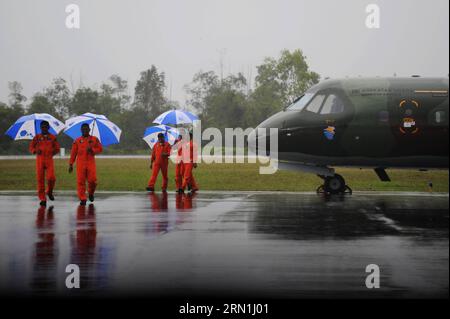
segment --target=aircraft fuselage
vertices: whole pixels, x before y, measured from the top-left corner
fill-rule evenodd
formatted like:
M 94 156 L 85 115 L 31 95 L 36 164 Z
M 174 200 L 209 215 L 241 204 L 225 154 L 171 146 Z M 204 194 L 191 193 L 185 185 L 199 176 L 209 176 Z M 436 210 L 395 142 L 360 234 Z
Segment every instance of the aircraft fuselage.
M 416 78 L 361 78 L 338 80 L 326 80 L 314 86 L 306 92 L 304 96 L 285 109 L 261 123 L 259 127 L 279 129 L 278 144 L 278 156 L 281 161 L 295 162 L 320 166 L 342 166 L 379 167 L 448 168 L 449 144 L 448 125 L 449 117 L 448 94 L 449 84 L 447 78 Z

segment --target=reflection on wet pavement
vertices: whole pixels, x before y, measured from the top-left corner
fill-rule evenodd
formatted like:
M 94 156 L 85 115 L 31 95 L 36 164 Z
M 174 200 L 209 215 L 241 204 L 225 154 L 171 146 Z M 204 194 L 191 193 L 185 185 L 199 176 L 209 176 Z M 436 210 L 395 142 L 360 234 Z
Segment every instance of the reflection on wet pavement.
M 34 196 L 16 194 L 0 196 L 0 293 L 5 295 L 162 296 L 220 296 L 294 298 L 323 297 L 362 297 L 366 298 L 395 297 L 448 297 L 448 231 L 449 203 L 447 195 L 431 196 L 420 194 L 356 194 L 352 196 L 326 198 L 311 194 L 274 193 L 170 194 L 164 193 L 136 194 L 99 194 L 94 205 L 78 206 L 75 197 L 60 195 L 54 203 L 54 207 L 38 208 Z M 379 265 L 381 272 L 381 289 L 367 289 L 365 285 L 365 266 L 373 263 Z M 81 288 L 69 290 L 65 285 L 67 264 L 77 264 L 80 269 Z

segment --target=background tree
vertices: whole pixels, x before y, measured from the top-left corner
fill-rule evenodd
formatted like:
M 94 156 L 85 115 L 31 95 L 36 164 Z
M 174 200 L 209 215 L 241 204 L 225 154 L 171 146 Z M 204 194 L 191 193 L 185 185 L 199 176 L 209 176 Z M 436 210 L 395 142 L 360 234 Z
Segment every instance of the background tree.
M 166 110 L 166 98 L 164 97 L 165 83 L 165 76 L 164 72 L 159 73 L 156 67 L 153 64 L 150 69 L 141 72 L 140 77 L 136 84 L 134 98 L 133 106 L 144 110 L 149 118 L 153 119 Z
M 185 89 L 190 96 L 186 102 L 193 107 L 200 115 L 202 117 L 206 116 L 207 107 L 205 98 L 209 93 L 211 89 L 220 85 L 220 79 L 213 71 L 205 72 L 201 71 L 194 75 L 192 82 L 188 85 L 185 85 Z
M 57 113 L 54 106 L 50 101 L 47 96 L 41 93 L 37 93 L 32 97 L 32 101 L 28 107 L 27 112 L 28 113 L 42 113 L 55 114 L 59 119 L 63 118 L 56 115 Z
M 49 87 L 45 89 L 43 94 L 47 99 L 51 105 L 53 109 L 53 115 L 61 119 L 68 117 L 70 114 L 70 108 L 69 110 L 71 99 L 71 94 L 66 81 L 62 78 L 55 78 Z
M 25 111 L 25 107 L 24 102 L 26 101 L 26 97 L 22 93 L 22 86 L 19 82 L 13 81 L 15 82 L 9 82 L 8 86 L 10 90 L 9 99 L 9 105 L 5 104 L 7 103 L 0 102 L 0 153 L 7 154 L 22 154 L 27 151 L 28 143 L 24 142 L 13 142 L 13 140 L 4 134 L 15 121 L 19 118 L 24 115 Z
M 200 113 L 200 118 L 204 126 L 212 126 L 221 129 L 228 127 L 240 127 L 245 126 L 245 113 L 247 105 L 246 87 L 247 82 L 244 76 L 240 72 L 236 75 L 230 75 L 222 80 L 212 71 L 207 72 L 201 72 L 195 75 L 192 83 L 186 89 L 190 95 L 189 104 Z
M 128 83 L 127 81 L 122 79 L 119 75 L 115 74 L 112 74 L 109 79 L 112 84 L 113 94 L 114 97 L 119 100 L 120 105 L 121 109 L 128 109 L 130 108 L 131 96 L 129 95 L 128 88 Z
M 11 108 L 18 110 L 23 110 L 24 108 L 24 104 L 27 99 L 22 93 L 23 88 L 21 84 L 16 81 L 12 81 L 14 82 L 9 82 L 8 85 L 10 91 L 9 96 L 9 104 Z
M 8 105 L 0 102 L 0 131 L 0 153 L 19 154 L 27 154 L 27 141 L 14 142 L 3 134 L 19 117 L 26 113 L 49 113 L 64 121 L 73 116 L 88 112 L 105 115 L 122 129 L 121 143 L 104 149 L 106 153 L 125 153 L 148 152 L 148 147 L 142 139 L 145 128 L 152 125 L 152 121 L 161 113 L 170 109 L 180 109 L 180 104 L 176 101 L 170 101 L 165 96 L 166 85 L 164 72 L 160 72 L 153 64 L 149 69 L 142 71 L 134 89 L 134 100 L 129 94 L 128 82 L 115 73 L 98 87 L 83 86 L 71 93 L 64 78 L 55 78 L 47 88 L 32 95 L 30 103 L 26 105 L 27 98 L 22 94 L 22 85 L 18 82 L 12 82 L 8 84 L 10 92 Z M 248 81 L 241 73 L 219 76 L 213 71 L 195 73 L 191 84 L 184 86 L 189 96 L 186 104 L 200 117 L 204 128 L 210 126 L 222 129 L 228 127 L 255 127 L 266 118 L 289 104 L 319 80 L 319 75 L 311 71 L 301 50 L 289 51 L 284 49 L 279 58 L 265 58 L 262 64 L 257 67 L 257 74 L 254 88 L 249 90 Z M 60 134 L 58 138 L 63 147 L 70 149 L 71 139 L 64 134 Z
M 73 96 L 70 103 L 70 112 L 71 116 L 78 115 L 88 112 L 101 114 L 98 105 L 99 92 L 93 89 L 87 87 L 83 87 L 78 89 Z
M 247 115 L 248 122 L 255 126 L 269 116 L 281 110 L 286 106 L 292 103 L 296 98 L 300 96 L 310 87 L 319 82 L 320 76 L 316 72 L 310 71 L 306 59 L 301 50 L 297 49 L 292 52 L 288 50 L 283 50 L 279 59 L 270 58 L 266 58 L 262 64 L 257 67 L 256 86 L 251 96 L 251 106 Z

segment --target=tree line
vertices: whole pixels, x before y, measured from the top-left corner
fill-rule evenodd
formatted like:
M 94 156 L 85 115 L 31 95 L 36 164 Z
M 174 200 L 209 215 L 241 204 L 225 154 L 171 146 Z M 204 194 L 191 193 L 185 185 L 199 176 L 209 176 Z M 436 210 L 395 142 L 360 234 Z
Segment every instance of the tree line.
M 148 152 L 148 147 L 142 139 L 143 132 L 161 112 L 181 107 L 178 102 L 169 100 L 165 95 L 166 83 L 165 73 L 153 65 L 149 69 L 142 71 L 134 89 L 134 95 L 129 95 L 129 83 L 117 74 L 112 75 L 96 89 L 84 85 L 72 91 L 64 78 L 55 78 L 48 87 L 28 98 L 22 94 L 23 89 L 19 82 L 9 82 L 9 102 L 0 102 L 0 154 L 26 154 L 28 143 L 24 141 L 13 141 L 3 133 L 22 115 L 33 113 L 49 113 L 63 121 L 73 116 L 88 112 L 105 115 L 122 129 L 121 144 L 108 147 L 106 153 L 131 153 Z M 266 118 L 280 110 L 306 91 L 310 86 L 318 82 L 321 76 L 311 71 L 301 50 L 283 50 L 278 58 L 269 57 L 256 67 L 257 74 L 254 80 L 254 87 L 250 89 L 249 80 L 242 73 L 232 74 L 222 77 L 213 71 L 199 72 L 193 76 L 192 82 L 186 85 L 185 89 L 189 96 L 185 106 L 195 112 L 202 121 L 202 127 L 215 127 L 222 129 L 229 127 L 255 127 Z M 71 139 L 62 133 L 58 138 L 63 147 L 70 148 Z

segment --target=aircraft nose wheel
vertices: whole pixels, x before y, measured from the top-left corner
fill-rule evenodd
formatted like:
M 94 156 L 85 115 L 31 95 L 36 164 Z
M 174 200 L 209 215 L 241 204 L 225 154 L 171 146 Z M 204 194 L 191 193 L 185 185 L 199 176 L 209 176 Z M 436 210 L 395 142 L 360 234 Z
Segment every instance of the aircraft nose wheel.
M 337 174 L 333 175 L 335 176 L 324 177 L 324 184 L 320 186 L 317 190 L 317 193 L 333 194 L 352 194 L 352 189 L 348 186 L 346 185 L 345 180 L 341 175 Z

